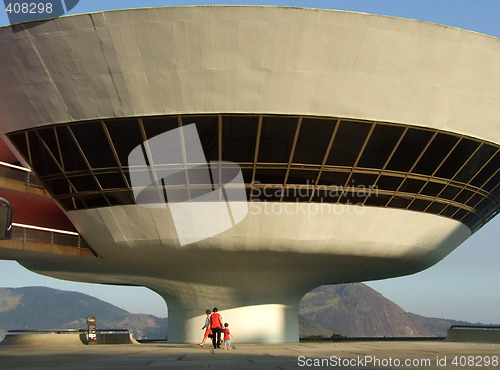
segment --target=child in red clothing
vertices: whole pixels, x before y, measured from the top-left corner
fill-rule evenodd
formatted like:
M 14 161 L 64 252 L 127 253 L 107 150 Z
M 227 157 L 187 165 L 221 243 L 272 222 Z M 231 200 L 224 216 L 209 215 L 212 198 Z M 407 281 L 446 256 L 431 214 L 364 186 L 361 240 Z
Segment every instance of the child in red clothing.
M 231 349 L 231 343 L 230 338 L 233 337 L 228 327 L 230 325 L 227 323 L 224 324 L 224 330 L 223 328 L 222 332 L 224 335 L 224 345 L 223 349 L 225 350 L 227 349 Z

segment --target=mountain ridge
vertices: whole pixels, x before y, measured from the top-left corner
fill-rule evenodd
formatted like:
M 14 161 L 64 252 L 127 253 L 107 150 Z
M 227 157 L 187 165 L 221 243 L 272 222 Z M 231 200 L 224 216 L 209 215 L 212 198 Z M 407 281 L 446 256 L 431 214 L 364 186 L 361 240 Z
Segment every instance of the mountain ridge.
M 321 286 L 306 294 L 302 299 L 299 306 L 299 324 L 301 337 L 333 337 L 337 336 L 356 337 L 437 337 L 446 336 L 448 328 L 452 325 L 466 325 L 471 323 L 461 321 L 427 317 L 407 312 L 375 290 L 361 283 Z M 0 288 L 0 336 L 8 330 L 23 330 L 78 328 L 87 328 L 85 318 L 91 314 L 97 317 L 99 329 L 129 329 L 136 339 L 166 339 L 167 327 L 167 318 L 159 318 L 153 315 L 139 314 L 132 314 L 121 308 L 94 297 L 82 293 L 42 287 L 26 287 L 22 288 Z
M 82 293 L 55 289 L 46 287 L 25 287 L 21 288 L 0 288 L 0 333 L 9 330 L 66 329 L 87 328 L 85 318 L 91 314 L 98 318 L 98 328 L 115 329 L 129 329 L 136 339 L 165 339 L 167 330 L 167 319 L 145 314 L 132 314 L 121 308 L 94 297 Z
M 301 330 L 302 336 L 330 337 L 335 335 L 353 337 L 445 337 L 448 329 L 452 325 L 471 325 L 467 322 L 449 319 L 431 318 L 407 312 L 393 302 L 387 299 L 380 293 L 362 283 L 353 283 L 338 285 L 325 285 L 317 288 L 308 293 L 303 297 L 299 306 L 299 313 L 302 317 L 301 324 Z M 317 327 L 311 328 L 309 323 L 314 323 Z

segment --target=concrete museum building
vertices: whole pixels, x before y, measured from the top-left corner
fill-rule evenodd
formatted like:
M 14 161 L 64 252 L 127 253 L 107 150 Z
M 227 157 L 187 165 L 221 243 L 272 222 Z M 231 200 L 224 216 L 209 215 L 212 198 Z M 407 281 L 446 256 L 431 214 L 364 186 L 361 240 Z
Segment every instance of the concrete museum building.
M 416 273 L 437 263 L 498 213 L 500 206 L 500 42 L 498 38 L 450 27 L 413 20 L 351 12 L 277 7 L 229 6 L 193 6 L 137 9 L 91 13 L 0 28 L 0 124 L 3 141 L 0 147 L 0 196 L 9 200 L 15 214 L 12 240 L 0 241 L 0 258 L 15 260 L 34 272 L 62 279 L 96 283 L 146 286 L 161 295 L 168 304 L 169 324 L 168 340 L 172 342 L 195 342 L 201 340 L 205 309 L 217 306 L 241 342 L 292 342 L 298 340 L 298 304 L 304 294 L 319 285 L 374 280 Z M 241 217 L 212 234 L 201 222 L 187 229 L 188 242 L 181 242 L 174 211 L 178 205 L 203 206 L 203 196 L 228 184 L 224 194 L 231 193 L 230 181 L 215 173 L 229 163 L 241 177 L 243 198 L 233 204 L 225 196 L 226 214 L 243 205 Z M 156 201 L 141 203 L 133 183 L 136 173 L 152 179 L 140 189 L 157 193 Z M 182 140 L 186 127 L 196 128 L 201 151 L 192 157 Z M 169 157 L 173 144 L 164 145 L 157 139 L 170 132 L 180 132 L 179 157 Z M 217 225 L 221 208 L 200 207 L 193 215 Z M 172 185 L 160 175 L 174 172 L 185 180 Z M 193 173 L 209 166 L 212 174 L 203 181 Z M 176 191 L 183 194 L 183 203 L 168 202 Z M 133 151 L 143 155 L 143 164 L 130 161 Z

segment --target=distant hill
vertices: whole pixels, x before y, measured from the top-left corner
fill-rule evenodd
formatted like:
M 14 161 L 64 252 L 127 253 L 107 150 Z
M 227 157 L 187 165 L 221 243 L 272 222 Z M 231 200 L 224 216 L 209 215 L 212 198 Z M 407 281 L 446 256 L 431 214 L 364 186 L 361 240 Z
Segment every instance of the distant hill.
M 364 284 L 328 285 L 315 289 L 304 296 L 299 307 L 300 337 L 330 337 L 334 335 L 353 337 L 419 337 L 446 336 L 448 328 L 452 325 L 463 325 L 471 323 L 443 319 L 429 318 L 406 312 L 400 307 Z M 120 308 L 93 297 L 81 293 L 59 290 L 43 287 L 27 287 L 23 288 L 0 288 L 0 339 L 7 330 L 24 329 L 86 328 L 85 318 L 91 313 L 98 318 L 98 329 L 129 329 L 136 339 L 165 339 L 167 331 L 167 319 L 143 314 L 132 314 Z
M 81 293 L 53 289 L 45 287 L 26 287 L 22 288 L 0 288 L 0 334 L 9 330 L 34 329 L 77 328 L 86 328 L 85 318 L 91 314 L 98 318 L 98 328 L 105 329 L 129 329 L 136 339 L 144 339 L 148 338 L 161 339 L 166 337 L 167 329 L 167 319 L 156 317 L 152 315 L 138 314 L 132 314 L 120 308 L 98 299 Z
M 459 325 L 471 324 L 465 322 L 443 319 L 429 318 L 409 313 L 371 288 L 361 283 L 353 284 L 329 285 L 318 287 L 304 296 L 299 307 L 299 320 L 301 337 L 318 336 L 331 337 L 334 333 L 350 337 L 425 337 L 446 336 L 448 328 L 452 325 Z

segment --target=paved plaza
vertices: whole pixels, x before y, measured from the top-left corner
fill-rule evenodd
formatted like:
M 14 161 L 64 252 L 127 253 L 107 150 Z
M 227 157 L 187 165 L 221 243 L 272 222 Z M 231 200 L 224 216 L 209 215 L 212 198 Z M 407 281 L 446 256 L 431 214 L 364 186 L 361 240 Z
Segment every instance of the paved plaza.
M 458 343 L 439 341 L 354 341 L 352 342 L 312 342 L 285 344 L 235 344 L 236 348 L 231 350 L 214 350 L 210 347 L 201 348 L 196 345 L 156 343 L 133 345 L 107 345 L 55 347 L 51 346 L 28 346 L 0 345 L 0 369 L 38 369 L 42 368 L 59 369 L 241 369 L 286 369 L 321 368 L 378 369 L 412 368 L 417 369 L 475 369 L 480 368 L 499 369 L 500 344 Z

